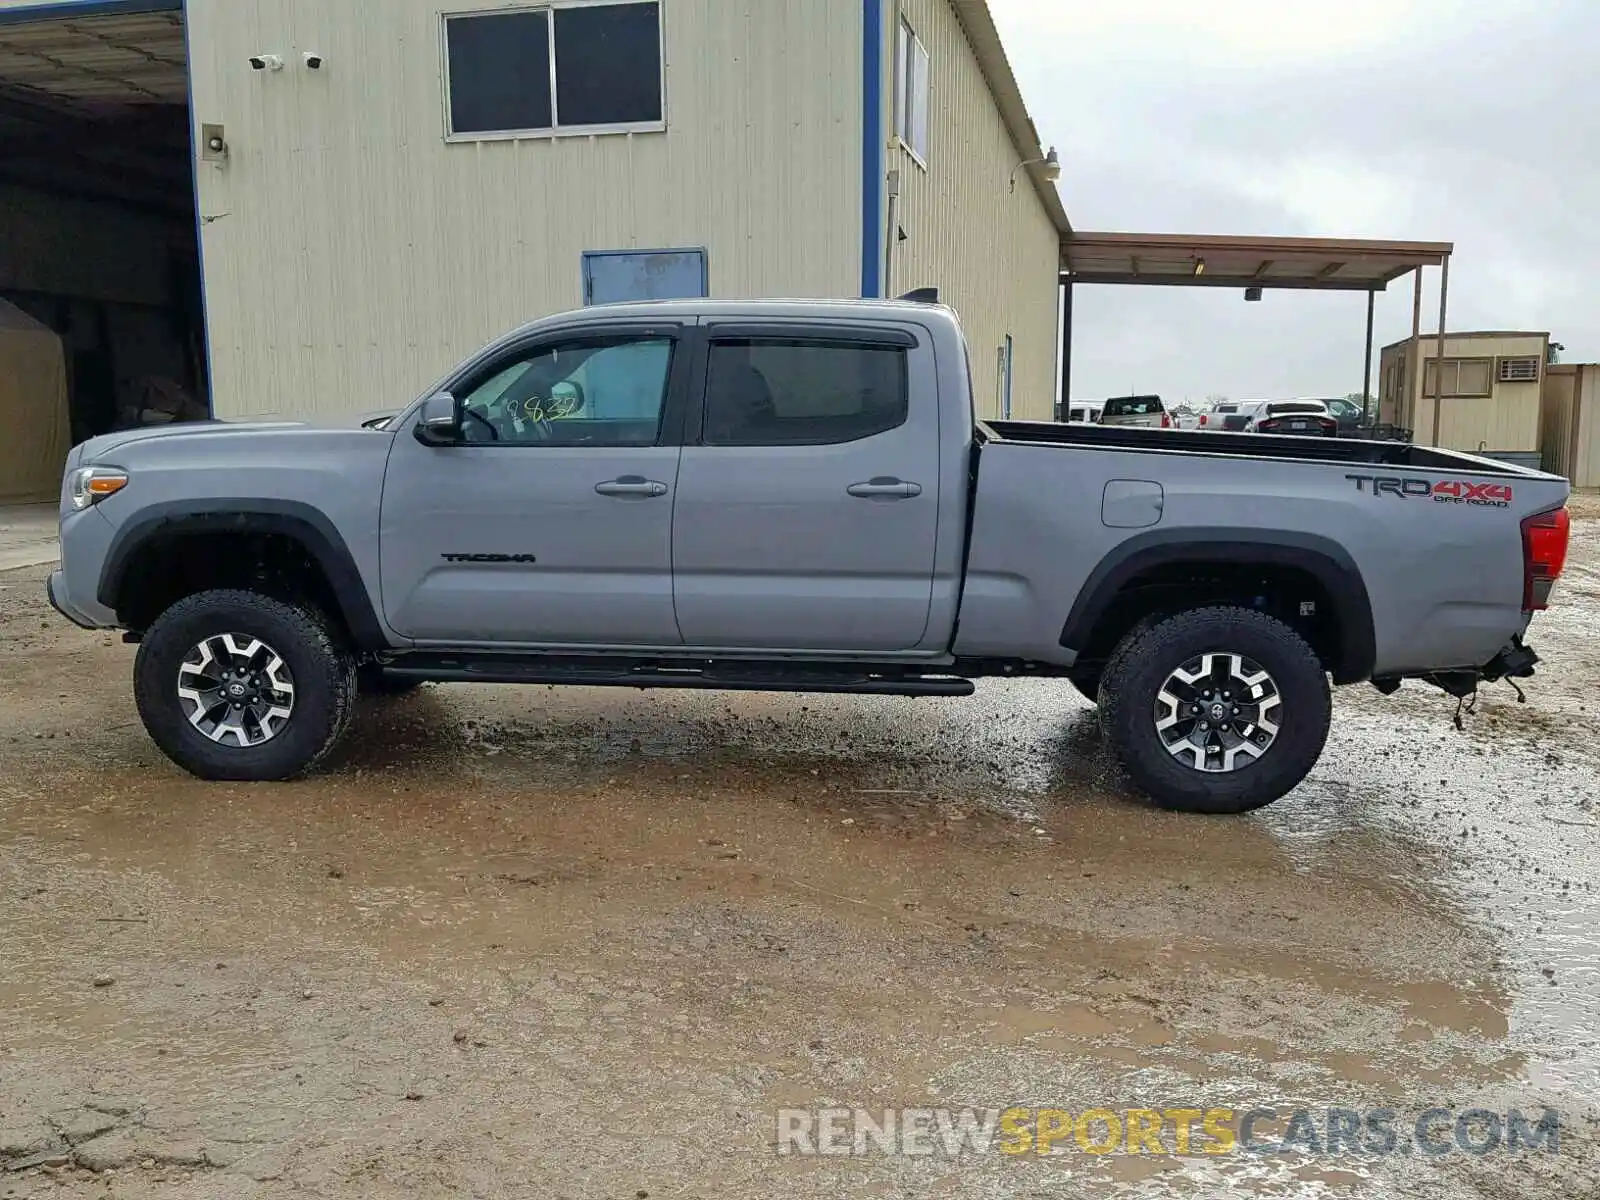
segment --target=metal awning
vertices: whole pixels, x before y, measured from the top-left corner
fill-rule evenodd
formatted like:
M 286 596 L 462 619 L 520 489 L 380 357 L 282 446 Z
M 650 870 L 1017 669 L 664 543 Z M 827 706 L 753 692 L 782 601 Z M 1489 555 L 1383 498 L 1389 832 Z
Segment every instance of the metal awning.
M 1347 239 L 1073 232 L 1062 239 L 1063 282 L 1103 284 L 1282 288 L 1312 290 L 1382 291 L 1394 280 L 1423 267 L 1441 266 L 1454 249 L 1451 243 Z
M 1259 300 L 1264 289 L 1366 292 L 1366 346 L 1362 388 L 1364 413 L 1370 410 L 1375 294 L 1406 274 L 1413 274 L 1412 339 L 1420 337 L 1423 269 L 1437 266 L 1441 272 L 1438 345 L 1442 359 L 1447 318 L 1449 267 L 1453 243 L 1356 239 L 1074 232 L 1063 235 L 1061 246 L 1062 329 L 1060 407 L 1064 410 L 1070 399 L 1074 288 L 1085 284 L 1235 288 L 1248 300 Z M 1442 370 L 1436 376 L 1431 436 L 1435 445 L 1439 438 Z

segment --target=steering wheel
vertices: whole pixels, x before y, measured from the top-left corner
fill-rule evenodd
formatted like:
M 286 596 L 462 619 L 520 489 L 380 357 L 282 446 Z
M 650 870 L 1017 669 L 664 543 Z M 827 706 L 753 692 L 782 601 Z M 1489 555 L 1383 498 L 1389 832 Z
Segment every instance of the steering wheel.
M 497 442 L 501 440 L 500 432 L 497 426 L 485 416 L 468 406 L 463 405 L 460 411 L 464 420 L 469 419 L 479 424 L 488 431 L 490 441 Z

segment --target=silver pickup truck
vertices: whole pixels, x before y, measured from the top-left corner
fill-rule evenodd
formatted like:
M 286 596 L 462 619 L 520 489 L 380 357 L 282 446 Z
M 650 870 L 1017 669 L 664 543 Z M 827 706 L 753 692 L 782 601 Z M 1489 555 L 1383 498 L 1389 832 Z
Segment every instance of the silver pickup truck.
M 48 581 L 51 602 L 83 627 L 124 629 L 139 646 L 133 675 L 138 707 L 151 738 L 178 764 L 207 779 L 276 780 L 308 770 L 340 737 L 359 688 L 397 691 L 424 681 L 676 687 L 959 697 L 985 677 L 1064 677 L 1098 705 L 1109 740 L 1136 785 L 1165 806 L 1235 813 L 1270 803 L 1297 785 L 1319 757 L 1331 720 L 1329 681 L 1393 688 L 1415 676 L 1463 696 L 1484 680 L 1530 675 L 1537 658 L 1521 639 L 1562 568 L 1567 540 L 1566 481 L 1470 456 L 1391 443 L 974 420 L 967 348 L 955 313 L 934 303 L 698 301 L 598 308 L 542 319 L 488 346 L 376 429 L 213 423 L 114 433 L 77 447 L 67 464 L 61 504 L 62 567 Z

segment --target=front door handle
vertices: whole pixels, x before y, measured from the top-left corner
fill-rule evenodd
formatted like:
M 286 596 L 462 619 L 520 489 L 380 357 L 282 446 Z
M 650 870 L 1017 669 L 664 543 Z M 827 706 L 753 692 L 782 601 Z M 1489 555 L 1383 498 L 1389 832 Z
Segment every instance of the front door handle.
M 669 490 L 665 483 L 646 479 L 641 476 L 625 476 L 595 484 L 595 492 L 604 496 L 630 498 L 654 498 L 666 495 Z
M 907 499 L 919 496 L 922 492 L 922 485 L 892 477 L 875 477 L 868 481 L 850 485 L 846 490 L 851 497 L 884 500 Z

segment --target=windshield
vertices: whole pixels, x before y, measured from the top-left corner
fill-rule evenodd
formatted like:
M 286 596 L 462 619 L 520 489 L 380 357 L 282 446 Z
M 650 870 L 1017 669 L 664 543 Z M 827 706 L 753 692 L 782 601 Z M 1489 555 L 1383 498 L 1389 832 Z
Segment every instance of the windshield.
M 1107 400 L 1104 406 L 1102 416 L 1107 417 L 1155 415 L 1163 412 L 1162 402 L 1160 398 L 1155 396 L 1139 396 L 1118 398 Z

